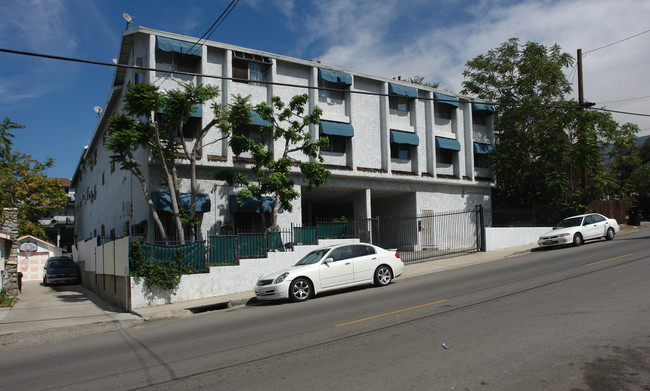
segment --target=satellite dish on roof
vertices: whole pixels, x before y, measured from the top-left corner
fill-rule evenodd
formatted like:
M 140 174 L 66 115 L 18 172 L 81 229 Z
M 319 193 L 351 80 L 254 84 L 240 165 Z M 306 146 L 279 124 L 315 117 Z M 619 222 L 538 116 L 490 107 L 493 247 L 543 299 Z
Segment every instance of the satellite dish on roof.
M 125 11 L 123 14 L 123 17 L 126 22 L 126 26 L 125 30 L 128 30 L 129 26 L 129 24 L 133 21 L 133 17 L 127 13 Z
M 92 109 L 98 114 L 98 118 L 100 116 L 103 110 L 102 107 L 98 106 L 96 106 Z

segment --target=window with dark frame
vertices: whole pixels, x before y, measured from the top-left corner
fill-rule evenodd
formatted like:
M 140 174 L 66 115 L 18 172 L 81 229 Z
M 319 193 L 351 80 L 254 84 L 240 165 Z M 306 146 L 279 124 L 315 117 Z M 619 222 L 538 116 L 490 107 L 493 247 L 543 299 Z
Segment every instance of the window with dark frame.
M 442 164 L 446 164 L 450 165 L 454 163 L 454 159 L 456 151 L 448 149 L 437 148 L 436 158 L 437 162 Z
M 343 136 L 322 134 L 319 136 L 322 138 L 327 138 L 329 141 L 329 145 L 320 149 L 324 152 L 343 153 L 347 153 L 347 145 L 348 137 Z
M 192 73 L 200 73 L 201 57 L 173 52 L 168 52 L 160 50 L 156 50 L 156 59 L 157 69 L 161 71 L 176 71 Z
M 322 101 L 327 101 L 330 103 L 337 103 L 341 104 L 345 101 L 346 92 L 342 90 L 344 89 L 344 85 L 330 82 L 325 80 L 320 79 L 318 83 L 319 88 L 326 88 L 324 89 L 319 89 L 318 92 L 319 98 L 326 98 L 324 99 L 319 99 Z M 326 100 L 329 99 L 336 102 Z
M 450 105 L 436 102 L 434 110 L 435 110 L 435 117 L 437 118 L 451 120 L 453 115 L 453 110 L 455 110 L 455 107 Z
M 487 126 L 488 120 L 488 115 L 491 114 L 487 111 L 481 110 L 477 111 L 473 111 L 472 114 L 472 120 L 474 124 L 483 126 Z
M 265 83 L 259 83 L 267 81 L 267 72 L 272 63 L 268 57 L 247 53 L 233 51 L 232 64 L 232 68 L 233 78 L 235 82 L 241 82 L 256 85 L 265 86 Z
M 474 153 L 474 167 L 477 168 L 489 168 L 489 163 L 490 159 L 488 154 L 484 154 Z
M 397 95 L 389 95 L 389 109 L 392 114 L 408 114 L 410 111 L 410 104 L 412 99 L 408 97 Z
M 261 132 L 261 126 L 249 124 L 250 125 L 246 125 L 240 126 L 233 130 L 233 134 L 241 136 L 245 136 L 251 139 L 256 143 L 261 144 L 268 145 L 269 136 Z
M 408 144 L 391 143 L 391 158 L 395 159 L 404 160 L 410 160 L 411 156 L 411 150 L 414 147 Z

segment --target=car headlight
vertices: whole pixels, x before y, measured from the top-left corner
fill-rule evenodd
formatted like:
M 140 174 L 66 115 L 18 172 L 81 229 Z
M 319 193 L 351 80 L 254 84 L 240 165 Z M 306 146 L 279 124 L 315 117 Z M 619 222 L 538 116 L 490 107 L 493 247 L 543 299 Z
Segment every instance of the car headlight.
M 284 281 L 285 279 L 289 274 L 289 272 L 285 272 L 279 276 L 274 280 L 274 284 L 278 284 Z

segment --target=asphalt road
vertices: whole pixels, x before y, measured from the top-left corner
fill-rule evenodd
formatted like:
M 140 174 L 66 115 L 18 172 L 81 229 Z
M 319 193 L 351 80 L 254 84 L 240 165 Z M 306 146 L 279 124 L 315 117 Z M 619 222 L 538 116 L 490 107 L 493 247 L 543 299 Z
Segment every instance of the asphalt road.
M 3 389 L 161 389 L 212 389 L 363 390 L 367 389 L 492 390 L 649 390 L 650 386 L 650 235 L 643 231 L 608 241 L 593 242 L 580 247 L 541 251 L 470 267 L 396 281 L 388 287 L 358 289 L 322 296 L 305 303 L 266 303 L 172 320 L 151 322 L 139 327 L 81 339 L 7 352 L 0 357 Z

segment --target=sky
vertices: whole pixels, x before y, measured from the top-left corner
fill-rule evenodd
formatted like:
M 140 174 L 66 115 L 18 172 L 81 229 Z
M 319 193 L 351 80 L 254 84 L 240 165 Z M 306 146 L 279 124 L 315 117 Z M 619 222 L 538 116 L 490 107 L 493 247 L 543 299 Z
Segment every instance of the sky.
M 556 44 L 575 58 L 579 48 L 583 51 L 583 80 L 585 99 L 601 108 L 650 115 L 650 1 L 644 0 L 342 0 L 240 0 L 225 20 L 210 36 L 211 40 L 322 63 L 387 78 L 421 76 L 430 82 L 439 82 L 442 89 L 461 92 L 466 62 L 497 47 L 513 37 L 550 46 Z M 232 0 L 130 0 L 0 0 L 0 48 L 105 62 L 118 57 L 121 35 L 127 25 L 122 15 L 124 11 L 134 17 L 130 27 L 141 26 L 200 38 L 228 6 Z M 14 149 L 41 161 L 51 156 L 56 164 L 46 172 L 50 177 L 71 178 L 84 148 L 89 142 L 98 120 L 93 108 L 106 104 L 115 68 L 24 56 L 0 52 L 0 120 L 6 117 L 26 127 L 15 131 Z M 650 135 L 650 117 L 615 113 L 613 118 L 621 124 L 630 122 L 639 125 L 641 136 Z M 576 67 L 566 70 L 567 77 L 574 85 L 573 99 L 577 99 Z

